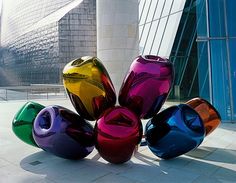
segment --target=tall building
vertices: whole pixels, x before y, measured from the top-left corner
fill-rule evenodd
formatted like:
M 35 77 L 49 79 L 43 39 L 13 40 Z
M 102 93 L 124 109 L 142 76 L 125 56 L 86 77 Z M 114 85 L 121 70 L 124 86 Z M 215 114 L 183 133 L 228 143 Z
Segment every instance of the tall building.
M 0 77 L 5 79 L 0 81 L 0 86 L 13 85 L 27 85 L 35 83 L 61 83 L 61 73 L 65 64 L 71 60 L 86 55 L 96 55 L 96 0 L 21 0 L 17 1 L 11 0 L 3 0 L 1 36 L 0 69 Z
M 236 53 L 236 24 L 234 20 L 235 14 L 234 10 L 236 6 L 236 1 L 232 0 L 140 0 L 139 3 L 139 28 L 140 54 L 155 54 L 168 58 L 174 65 L 176 71 L 174 85 L 173 89 L 169 97 L 174 98 L 187 99 L 198 96 L 202 97 L 213 103 L 220 113 L 223 121 L 236 121 L 236 97 L 234 94 L 236 91 Z

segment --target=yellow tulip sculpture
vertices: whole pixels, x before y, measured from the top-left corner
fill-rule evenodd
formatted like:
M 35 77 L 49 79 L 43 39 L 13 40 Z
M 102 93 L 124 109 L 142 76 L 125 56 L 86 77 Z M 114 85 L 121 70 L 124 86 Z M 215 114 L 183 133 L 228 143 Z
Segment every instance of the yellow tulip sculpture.
M 80 116 L 88 120 L 94 120 L 98 119 L 102 112 L 108 108 L 114 106 L 116 102 L 116 96 L 114 87 L 107 71 L 99 59 L 95 57 L 86 56 L 77 59 L 70 62 L 64 67 L 63 74 L 63 83 L 69 97 L 73 105 Z

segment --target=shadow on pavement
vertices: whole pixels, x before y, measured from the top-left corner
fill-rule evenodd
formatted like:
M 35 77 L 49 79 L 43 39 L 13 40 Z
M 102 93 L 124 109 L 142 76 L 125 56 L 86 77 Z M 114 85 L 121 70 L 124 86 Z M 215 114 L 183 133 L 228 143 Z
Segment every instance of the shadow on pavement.
M 154 182 L 158 180 L 167 181 L 167 182 L 176 179 L 176 182 L 180 181 L 186 178 L 190 182 L 200 177 L 204 176 L 208 177 L 211 181 L 220 182 L 217 180 L 232 181 L 236 180 L 236 170 L 219 166 L 214 164 L 214 161 L 225 163 L 231 163 L 235 162 L 236 156 L 236 151 L 209 147 L 201 147 L 183 156 L 170 160 L 162 160 L 158 158 L 150 157 L 142 153 L 138 152 L 135 155 L 130 161 L 123 164 L 117 165 L 111 164 L 103 160 L 97 152 L 91 159 L 84 158 L 86 159 L 76 161 L 61 159 L 43 151 L 32 154 L 21 160 L 20 164 L 21 168 L 35 174 L 45 175 L 47 180 L 51 180 L 55 182 L 109 182 L 109 180 L 118 177 L 115 182 L 123 182 L 127 179 L 131 182 L 145 182 L 149 181 Z

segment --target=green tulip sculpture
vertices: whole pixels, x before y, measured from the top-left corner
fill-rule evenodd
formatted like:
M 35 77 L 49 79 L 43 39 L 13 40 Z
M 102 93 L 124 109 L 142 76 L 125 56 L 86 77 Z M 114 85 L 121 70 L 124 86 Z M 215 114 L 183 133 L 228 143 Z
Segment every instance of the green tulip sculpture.
M 38 147 L 33 138 L 32 133 L 32 129 L 34 121 L 37 115 L 44 107 L 43 105 L 33 102 L 29 101 L 21 107 L 21 108 L 16 114 L 12 122 L 12 129 L 16 136 L 23 141 L 28 144 L 33 146 Z

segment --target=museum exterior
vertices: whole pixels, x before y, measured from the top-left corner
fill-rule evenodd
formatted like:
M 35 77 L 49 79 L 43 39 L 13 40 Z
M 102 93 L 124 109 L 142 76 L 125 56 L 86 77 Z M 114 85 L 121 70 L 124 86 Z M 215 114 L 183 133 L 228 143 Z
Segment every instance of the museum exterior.
M 103 62 L 110 74 L 116 89 L 120 87 L 123 77 L 134 57 L 139 54 L 144 55 L 152 54 L 168 58 L 175 65 L 175 77 L 174 86 L 168 98 L 184 100 L 197 96 L 203 97 L 211 102 L 220 112 L 223 121 L 236 121 L 236 80 L 236 24 L 234 20 L 235 14 L 236 1 L 232 0 L 125 0 L 118 1 L 112 0 L 64 0 L 55 0 L 33 1 L 29 0 L 13 1 L 3 1 L 1 16 L 1 35 L 0 68 L 0 86 L 39 84 L 62 84 L 61 73 L 65 64 L 72 59 L 86 55 L 98 56 Z

